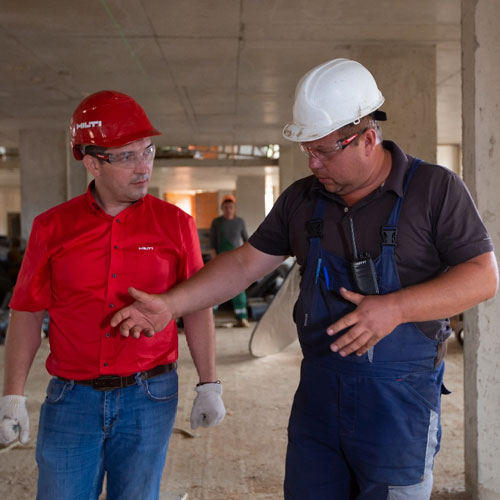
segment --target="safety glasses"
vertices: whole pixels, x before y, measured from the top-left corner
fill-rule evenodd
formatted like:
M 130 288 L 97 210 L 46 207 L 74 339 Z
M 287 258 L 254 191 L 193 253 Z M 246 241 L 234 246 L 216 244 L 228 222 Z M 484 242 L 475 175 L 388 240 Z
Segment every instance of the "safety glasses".
M 95 157 L 101 160 L 118 167 L 133 169 L 137 164 L 141 162 L 149 164 L 154 160 L 155 154 L 155 144 L 150 144 L 141 152 L 124 152 L 113 154 L 97 151 L 88 146 L 85 150 L 85 154 Z
M 369 127 L 367 127 L 361 131 L 354 134 L 348 137 L 340 139 L 336 141 L 333 147 L 328 147 L 327 145 L 323 145 L 316 147 L 310 147 L 300 143 L 300 148 L 303 153 L 309 158 L 314 158 L 321 161 L 327 161 L 333 158 L 335 154 L 343 150 L 353 143 L 355 139 L 361 136 Z

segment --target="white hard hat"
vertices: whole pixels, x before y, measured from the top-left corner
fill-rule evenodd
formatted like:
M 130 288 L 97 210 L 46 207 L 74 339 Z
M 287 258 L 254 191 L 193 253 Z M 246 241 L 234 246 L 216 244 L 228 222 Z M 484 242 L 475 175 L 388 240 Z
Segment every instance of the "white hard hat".
M 283 130 L 283 136 L 290 141 L 299 142 L 305 142 L 319 139 L 348 124 L 353 123 L 377 110 L 384 102 L 384 98 L 378 88 L 374 78 L 364 66 L 357 62 L 343 58 L 332 60 L 315 67 L 303 76 L 297 85 L 293 110 L 293 121 L 287 124 Z M 375 115 L 375 119 L 385 119 L 385 113 L 379 112 Z

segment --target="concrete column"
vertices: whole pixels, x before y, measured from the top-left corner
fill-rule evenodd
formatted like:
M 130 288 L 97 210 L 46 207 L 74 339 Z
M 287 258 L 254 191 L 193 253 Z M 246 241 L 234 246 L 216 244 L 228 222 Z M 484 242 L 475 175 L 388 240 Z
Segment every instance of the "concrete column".
M 498 48 L 500 44 L 500 35 L 497 21 L 500 16 L 500 3 L 487 0 L 462 1 L 463 152 L 463 165 L 464 179 L 477 203 L 478 209 L 491 235 L 497 251 L 500 247 L 500 225 L 499 221 L 500 203 L 498 196 L 500 153 L 500 99 L 500 69 L 498 65 Z M 482 304 L 465 314 L 465 353 L 464 360 L 465 374 L 465 468 L 466 488 L 471 499 L 492 500 L 500 498 L 500 476 L 499 472 L 500 454 L 500 373 L 499 369 L 500 343 L 498 328 L 500 321 L 500 301 L 496 299 Z
M 434 45 L 424 46 L 398 46 L 392 47 L 366 46 L 357 46 L 353 48 L 349 56 L 367 67 L 373 75 L 378 86 L 385 98 L 385 102 L 380 109 L 387 112 L 388 118 L 387 122 L 381 122 L 384 138 L 395 141 L 405 152 L 429 161 L 435 161 L 437 152 L 436 55 L 436 49 Z
M 75 160 L 68 144 L 67 147 L 69 160 L 66 164 L 66 177 L 67 189 L 66 200 L 68 200 L 86 192 L 89 181 L 91 177 L 84 166 L 82 161 Z
M 447 167 L 462 177 L 463 177 L 462 162 L 462 150 L 460 144 L 442 144 L 437 146 L 437 163 Z
M 69 140 L 65 130 L 54 129 L 46 130 L 21 130 L 20 135 L 21 202 L 21 233 L 23 238 L 27 239 L 31 230 L 32 222 L 35 216 L 52 207 L 65 201 L 72 197 L 85 191 L 87 180 L 85 170 L 81 162 L 76 162 L 70 154 L 69 147 Z
M 264 175 L 258 176 L 238 176 L 236 183 L 237 215 L 244 218 L 248 234 L 251 235 L 257 228 L 263 220 L 265 216 L 265 179 Z
M 280 152 L 279 165 L 280 169 L 279 174 L 279 186 L 280 192 L 282 192 L 295 181 L 312 174 L 308 167 L 308 161 L 304 154 L 300 150 L 298 144 L 294 143 L 288 143 L 280 146 Z
M 67 187 L 66 182 L 66 167 L 68 160 L 66 144 L 66 133 L 62 130 L 52 130 L 21 130 L 20 135 L 21 196 L 21 229 L 22 237 L 28 239 L 34 217 L 49 208 L 66 200 Z

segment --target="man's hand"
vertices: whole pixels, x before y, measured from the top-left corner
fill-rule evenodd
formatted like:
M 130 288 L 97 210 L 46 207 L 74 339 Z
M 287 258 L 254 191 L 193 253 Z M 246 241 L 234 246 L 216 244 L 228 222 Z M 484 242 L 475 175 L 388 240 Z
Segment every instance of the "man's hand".
M 392 332 L 400 322 L 398 310 L 390 294 L 365 296 L 340 287 L 340 292 L 343 298 L 357 305 L 356 309 L 341 318 L 327 328 L 327 335 L 334 335 L 347 328 L 350 329 L 336 340 L 330 347 L 332 351 L 337 352 L 344 357 L 354 352 L 359 356 L 363 355 L 373 346 L 383 338 Z
M 219 381 L 218 383 L 206 383 L 195 388 L 197 395 L 194 401 L 190 419 L 191 428 L 195 430 L 198 426 L 207 427 L 215 426 L 221 423 L 226 413 L 222 397 L 222 385 Z
M 0 398 L 0 444 L 9 444 L 17 439 L 24 444 L 28 442 L 29 438 L 29 418 L 25 403 L 26 397 L 18 395 L 7 395 Z
M 115 327 L 119 325 L 120 334 L 125 337 L 131 336 L 135 338 L 139 338 L 142 332 L 146 337 L 151 337 L 157 332 L 161 331 L 173 318 L 172 314 L 168 309 L 164 300 L 161 295 L 149 294 L 131 287 L 128 290 L 129 294 L 135 299 L 135 302 L 115 313 L 111 320 L 111 326 Z

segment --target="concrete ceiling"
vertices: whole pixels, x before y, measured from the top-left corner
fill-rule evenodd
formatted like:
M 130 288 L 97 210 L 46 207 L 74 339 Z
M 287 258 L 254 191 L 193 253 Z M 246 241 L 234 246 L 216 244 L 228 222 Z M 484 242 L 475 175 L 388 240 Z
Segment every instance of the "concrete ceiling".
M 76 105 L 87 95 L 100 89 L 116 89 L 132 95 L 143 105 L 155 126 L 162 131 L 164 144 L 258 144 L 283 143 L 281 129 L 290 116 L 296 81 L 311 67 L 334 57 L 343 56 L 355 45 L 435 45 L 437 49 L 438 138 L 440 143 L 461 143 L 460 51 L 460 0 L 377 0 L 183 0 L 2 0 L 0 7 L 0 40 L 2 67 L 0 82 L 0 146 L 17 147 L 19 129 L 49 127 L 66 127 Z

